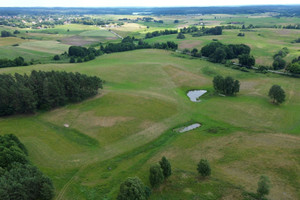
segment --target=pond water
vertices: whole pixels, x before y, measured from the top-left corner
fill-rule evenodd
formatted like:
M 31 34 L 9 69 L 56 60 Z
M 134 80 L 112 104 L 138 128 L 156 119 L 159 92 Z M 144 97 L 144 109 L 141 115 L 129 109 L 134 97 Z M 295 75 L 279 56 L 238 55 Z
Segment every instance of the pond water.
M 178 130 L 179 133 L 183 133 L 197 128 L 201 126 L 201 124 L 197 123 L 195 123 L 188 126 L 184 127 L 183 127 L 179 129 Z
M 199 100 L 199 97 L 206 93 L 208 91 L 204 90 L 192 90 L 194 91 L 189 91 L 187 94 L 187 95 L 190 99 L 192 102 L 199 102 L 202 100 Z

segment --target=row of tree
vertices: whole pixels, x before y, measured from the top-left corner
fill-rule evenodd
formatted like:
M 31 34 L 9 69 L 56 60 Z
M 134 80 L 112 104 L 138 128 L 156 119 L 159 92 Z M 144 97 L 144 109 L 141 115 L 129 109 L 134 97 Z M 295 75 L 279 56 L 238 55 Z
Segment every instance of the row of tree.
M 149 32 L 145 35 L 145 39 L 156 37 L 163 35 L 177 34 L 178 32 L 178 30 L 166 30 L 168 29 L 160 31 Z
M 96 76 L 92 77 L 78 73 L 72 73 L 53 71 L 49 72 L 37 71 L 32 71 L 30 75 L 21 75 L 17 73 L 14 76 L 9 74 L 0 74 L 0 116 L 19 114 L 32 113 L 39 109 L 48 110 L 55 107 L 62 106 L 70 102 L 78 102 L 93 96 L 97 94 L 99 88 L 102 88 L 102 80 Z
M 118 52 L 128 51 L 138 49 L 146 49 L 151 48 L 160 49 L 175 50 L 178 48 L 178 44 L 172 41 L 168 41 L 165 43 L 158 43 L 150 44 L 141 40 L 137 40 L 133 38 L 128 36 L 129 37 L 124 38 L 121 43 L 109 43 L 109 44 L 105 46 L 101 45 L 100 48 L 101 51 L 105 53 L 109 53 Z
M 12 60 L 10 59 L 0 59 L 0 68 L 11 67 L 22 66 L 26 66 L 30 65 L 26 62 L 25 61 L 23 57 L 18 57 Z
M 220 26 L 215 26 L 217 27 L 209 28 L 204 28 L 200 29 L 195 33 L 191 35 L 194 37 L 198 37 L 208 35 L 222 35 L 222 27 Z
M 19 140 L 15 135 L 7 134 L 0 137 L 0 200 L 13 200 L 17 199 L 28 200 L 51 200 L 54 196 L 54 188 L 51 180 L 46 176 L 37 168 L 31 164 L 28 158 L 28 152 L 26 148 Z
M 151 194 L 151 190 L 149 187 L 145 186 L 143 182 L 137 177 L 128 177 L 120 186 L 120 190 L 117 199 L 120 200 L 145 200 L 149 198 Z M 170 162 L 163 156 L 159 163 L 157 164 L 152 165 L 150 168 L 149 180 L 152 187 L 153 188 L 158 188 L 163 182 L 165 180 L 172 174 L 172 171 Z

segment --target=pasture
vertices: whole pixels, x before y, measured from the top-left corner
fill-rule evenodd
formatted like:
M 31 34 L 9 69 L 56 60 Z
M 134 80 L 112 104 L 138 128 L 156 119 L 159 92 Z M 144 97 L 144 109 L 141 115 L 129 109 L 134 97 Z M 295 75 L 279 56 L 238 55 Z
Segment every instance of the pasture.
M 153 191 L 151 199 L 243 199 L 242 192 L 255 192 L 260 174 L 269 176 L 272 186 L 269 198 L 274 199 L 300 199 L 299 177 L 300 163 L 299 123 L 300 103 L 300 79 L 270 74 L 245 73 L 198 59 L 183 58 L 170 51 L 148 49 L 103 55 L 92 61 L 78 64 L 48 64 L 0 69 L 0 73 L 28 73 L 32 70 L 55 70 L 82 73 L 101 77 L 106 83 L 98 96 L 81 103 L 73 104 L 47 112 L 42 112 L 32 115 L 6 117 L 0 118 L 0 134 L 11 133 L 16 134 L 29 150 L 30 160 L 53 180 L 56 190 L 56 199 L 116 199 L 120 182 L 130 176 L 138 176 L 149 186 L 149 167 L 165 155 L 172 164 L 173 174 L 161 188 Z M 215 75 L 231 76 L 241 81 L 241 90 L 236 97 L 222 97 L 214 94 L 212 80 Z M 279 106 L 272 105 L 267 96 L 268 90 L 274 84 L 280 84 L 287 94 L 286 102 Z M 212 177 L 203 181 L 197 174 L 196 165 L 202 157 L 210 161 L 212 169 Z M 185 93 L 192 89 L 203 89 L 208 90 L 200 103 L 191 102 Z M 185 133 L 177 133 L 171 130 L 197 121 L 203 125 L 199 128 Z M 227 43 L 227 37 L 236 35 L 236 31 L 225 31 L 225 34 L 218 39 Z M 270 44 L 266 47 L 272 51 L 274 46 L 279 47 L 290 38 L 280 37 L 281 44 Z M 149 42 L 172 39 L 175 35 L 150 38 Z M 249 34 L 246 32 L 247 37 L 254 36 L 257 32 Z M 262 34 L 271 34 L 267 28 Z M 254 56 L 258 47 L 253 45 Z M 63 124 L 69 124 L 70 128 L 65 128 Z M 288 46 L 292 53 L 294 48 Z M 212 39 L 208 38 L 203 44 Z M 235 41 L 229 39 L 228 43 Z

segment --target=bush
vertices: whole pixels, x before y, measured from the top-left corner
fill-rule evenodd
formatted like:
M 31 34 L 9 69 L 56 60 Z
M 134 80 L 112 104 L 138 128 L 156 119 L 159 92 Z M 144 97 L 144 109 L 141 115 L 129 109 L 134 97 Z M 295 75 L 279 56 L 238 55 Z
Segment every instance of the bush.
M 184 34 L 180 32 L 179 34 L 178 32 L 177 39 L 185 39 L 185 35 Z
M 83 62 L 81 58 L 78 58 L 77 61 L 77 63 L 82 63 Z
M 117 200 L 146 200 L 151 193 L 143 183 L 138 177 L 128 177 L 120 186 L 120 190 L 118 195 Z M 147 195 L 146 193 L 147 191 Z
M 164 180 L 164 176 L 160 165 L 159 164 L 155 164 L 150 167 L 150 171 L 149 180 L 152 187 L 155 188 L 159 186 Z
M 167 158 L 163 156 L 160 162 L 159 163 L 162 169 L 163 173 L 165 179 L 169 177 L 172 173 L 171 169 L 171 165 L 167 159 L 165 159 Z
M 73 57 L 71 57 L 69 62 L 71 63 L 75 63 L 75 58 Z
M 234 80 L 233 78 L 229 76 L 225 78 L 219 75 L 214 77 L 213 82 L 214 89 L 218 92 L 219 92 L 225 95 L 233 95 L 239 92 L 240 84 L 238 80 Z
M 3 30 L 2 32 L 1 30 L 1 37 L 12 37 L 13 35 L 11 32 Z
M 243 54 L 238 57 L 239 61 L 239 64 L 243 65 L 241 66 L 246 66 L 247 68 L 251 68 L 250 67 L 255 65 L 255 59 L 254 57 L 249 55 L 250 54 Z
M 291 73 L 300 74 L 300 62 L 296 62 L 294 63 L 290 63 L 286 68 L 287 71 Z
M 284 68 L 286 64 L 286 62 L 281 56 L 277 56 L 277 58 L 276 56 L 272 65 L 274 69 L 275 70 L 279 70 Z
M 197 171 L 202 175 L 200 176 L 205 177 L 210 176 L 211 172 L 211 169 L 209 164 L 207 160 L 201 159 L 197 166 Z
M 55 55 L 53 58 L 53 60 L 60 60 L 60 56 L 59 55 Z
M 257 194 L 261 200 L 265 195 L 268 195 L 270 191 L 270 182 L 267 176 L 261 176 L 258 182 Z

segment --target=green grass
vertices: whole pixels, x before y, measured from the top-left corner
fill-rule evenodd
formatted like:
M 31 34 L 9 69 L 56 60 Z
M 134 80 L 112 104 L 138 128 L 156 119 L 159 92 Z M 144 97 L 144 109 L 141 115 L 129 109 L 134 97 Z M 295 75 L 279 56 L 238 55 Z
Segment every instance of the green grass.
M 103 55 L 92 61 L 78 64 L 61 64 L 55 63 L 0 69 L 0 73 L 29 73 L 33 70 L 55 70 L 81 73 L 98 76 L 105 80 L 104 88 L 99 95 L 84 102 L 69 105 L 47 112 L 43 112 L 31 115 L 4 117 L 0 118 L 0 134 L 11 133 L 16 134 L 29 150 L 30 160 L 52 179 L 55 185 L 56 199 L 115 199 L 121 182 L 129 176 L 139 176 L 146 185 L 150 185 L 148 178 L 150 165 L 160 160 L 164 154 L 172 164 L 173 174 L 159 189 L 153 191 L 151 199 L 243 199 L 243 192 L 255 192 L 260 174 L 265 174 L 270 177 L 272 184 L 270 199 L 300 199 L 299 178 L 300 156 L 299 147 L 300 79 L 270 74 L 246 73 L 208 62 L 168 51 L 147 49 Z M 21 55 L 28 61 L 33 58 L 46 62 L 56 54 L 64 52 L 69 46 L 56 41 L 95 39 L 104 42 L 110 42 L 111 33 L 94 26 L 73 24 L 57 26 L 53 29 L 21 31 L 20 36 L 32 37 L 36 40 L 21 40 L 17 38 L 1 39 L 0 58 L 14 58 Z M 184 40 L 176 40 L 176 34 L 147 39 L 149 43 L 173 41 L 179 44 L 179 48 L 200 48 L 215 39 L 227 44 L 235 44 L 244 43 L 250 46 L 258 64 L 271 65 L 274 53 L 287 46 L 291 53 L 284 59 L 288 61 L 300 55 L 299 46 L 290 42 L 299 36 L 300 30 L 256 29 L 256 32 L 245 32 L 246 37 L 237 37 L 239 30 L 224 30 L 224 35 L 216 36 L 193 37 L 187 33 Z M 165 23 L 130 24 L 113 30 L 123 36 L 132 35 L 141 38 L 146 32 L 190 25 L 197 23 L 202 19 L 211 25 L 229 21 L 244 20 L 246 24 L 295 23 L 297 18 L 249 18 L 244 16 L 222 15 L 206 15 L 202 16 L 159 16 L 156 20 L 162 19 Z M 241 81 L 241 91 L 234 97 L 221 97 L 215 94 L 212 85 L 212 80 L 215 75 L 231 76 Z M 272 105 L 267 96 L 268 90 L 274 84 L 281 85 L 286 93 L 286 102 L 279 106 Z M 202 180 L 197 173 L 196 166 L 201 158 L 209 159 L 212 169 L 212 177 Z M 202 97 L 200 103 L 190 102 L 185 93 L 192 89 L 205 89 L 209 92 Z M 192 131 L 180 134 L 171 130 L 197 121 L 203 126 Z M 124 17 L 136 18 L 132 16 L 122 16 L 104 15 L 103 19 L 117 20 Z M 176 19 L 181 19 L 179 24 L 172 23 Z M 21 46 L 11 47 L 17 42 Z M 69 124 L 69 129 L 63 126 Z M 149 30 L 144 27 L 150 25 Z
M 258 179 L 261 173 L 268 175 L 274 185 L 271 190 L 270 198 L 280 197 L 284 198 L 284 191 L 294 199 L 300 198 L 297 185 L 300 180 L 295 174 L 299 165 L 299 129 L 300 97 L 297 92 L 300 88 L 299 79 L 269 74 L 245 73 L 201 60 L 176 57 L 174 53 L 162 50 L 153 50 L 149 49 L 103 55 L 93 61 L 79 64 L 50 64 L 0 69 L 0 73 L 28 73 L 32 70 L 60 70 L 77 72 L 99 76 L 106 81 L 102 94 L 81 103 L 68 105 L 51 111 L 30 116 L 17 116 L 0 118 L 0 133 L 15 133 L 29 150 L 30 160 L 51 177 L 55 184 L 57 199 L 115 199 L 121 182 L 129 176 L 138 176 L 149 186 L 148 171 L 151 164 L 157 162 L 164 154 L 170 161 L 173 168 L 173 175 L 160 189 L 153 191 L 152 199 L 219 199 L 224 198 L 241 199 L 244 191 L 255 192 Z M 215 96 L 211 85 L 212 77 L 218 74 L 230 75 L 241 81 L 241 92 L 235 97 L 223 97 Z M 287 95 L 287 101 L 279 106 L 272 105 L 267 97 L 268 89 L 274 84 L 282 85 Z M 200 179 L 196 171 L 196 165 L 200 158 L 208 158 L 212 167 L 212 177 L 205 180 Z M 184 93 L 191 89 L 208 89 L 208 94 L 202 97 L 202 103 L 191 103 Z M 202 127 L 189 132 L 179 134 L 171 131 L 175 128 L 193 122 L 200 122 Z M 69 124 L 71 128 L 65 128 L 63 124 Z

